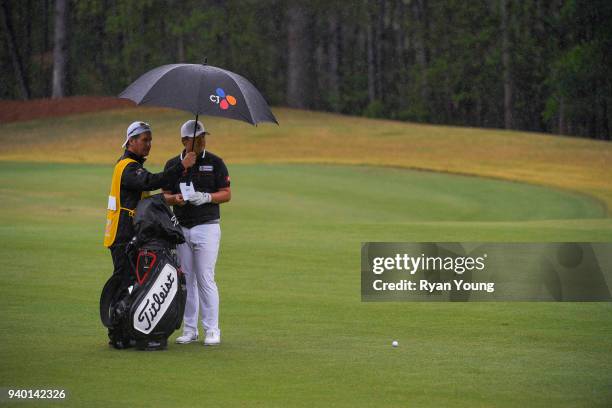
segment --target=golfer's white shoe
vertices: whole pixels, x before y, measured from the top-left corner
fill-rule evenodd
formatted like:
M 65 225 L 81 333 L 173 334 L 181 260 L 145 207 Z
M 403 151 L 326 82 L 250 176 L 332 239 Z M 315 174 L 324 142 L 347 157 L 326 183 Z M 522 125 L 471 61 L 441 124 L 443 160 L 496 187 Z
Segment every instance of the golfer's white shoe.
M 198 334 L 192 333 L 186 333 L 181 336 L 177 338 L 175 342 L 178 344 L 186 344 L 197 341 L 198 339 Z
M 215 346 L 220 344 L 221 342 L 220 335 L 220 331 L 216 330 L 207 330 L 206 333 L 204 343 L 205 346 Z

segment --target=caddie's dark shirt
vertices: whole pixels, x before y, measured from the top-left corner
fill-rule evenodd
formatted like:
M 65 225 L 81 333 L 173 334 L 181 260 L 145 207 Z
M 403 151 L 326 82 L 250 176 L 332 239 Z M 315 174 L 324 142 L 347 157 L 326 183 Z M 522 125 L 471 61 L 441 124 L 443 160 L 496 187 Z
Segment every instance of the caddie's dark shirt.
M 126 150 L 118 161 L 126 158 L 130 158 L 137 161 L 127 165 L 122 173 L 120 191 L 120 199 L 121 207 L 129 209 L 135 209 L 140 200 L 143 191 L 150 191 L 158 189 L 165 185 L 172 183 L 178 179 L 185 169 L 179 160 L 174 166 L 168 167 L 161 173 L 152 174 L 142 166 L 146 159 Z M 128 212 L 121 210 L 116 237 L 113 245 L 126 243 L 130 241 L 134 234 L 133 221 Z
M 213 193 L 230 186 L 230 177 L 226 166 L 222 159 L 209 151 L 204 151 L 197 159 L 192 172 L 192 180 L 195 190 L 200 192 Z M 188 202 L 183 206 L 174 205 L 173 209 L 181 226 L 188 228 L 214 220 L 220 219 L 220 209 L 218 203 L 208 203 L 196 206 Z M 177 182 L 166 185 L 163 189 L 170 191 L 174 194 L 180 193 L 179 183 L 189 181 L 190 173 L 188 170 L 181 176 Z M 169 160 L 166 164 L 165 169 L 169 169 L 182 161 L 185 151 L 179 155 Z

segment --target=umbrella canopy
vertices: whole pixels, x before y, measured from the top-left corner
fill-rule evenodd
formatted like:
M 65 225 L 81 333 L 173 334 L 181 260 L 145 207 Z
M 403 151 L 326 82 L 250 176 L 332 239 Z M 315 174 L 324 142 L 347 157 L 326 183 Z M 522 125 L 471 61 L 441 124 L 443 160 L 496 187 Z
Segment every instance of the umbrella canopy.
M 196 115 L 205 115 L 216 116 L 245 121 L 254 125 L 261 122 L 267 122 L 278 123 L 265 100 L 258 90 L 245 78 L 235 73 L 217 67 L 201 64 L 171 64 L 158 67 L 145 73 L 124 90 L 118 97 L 129 99 L 140 105 L 147 105 L 169 107 L 188 111 Z

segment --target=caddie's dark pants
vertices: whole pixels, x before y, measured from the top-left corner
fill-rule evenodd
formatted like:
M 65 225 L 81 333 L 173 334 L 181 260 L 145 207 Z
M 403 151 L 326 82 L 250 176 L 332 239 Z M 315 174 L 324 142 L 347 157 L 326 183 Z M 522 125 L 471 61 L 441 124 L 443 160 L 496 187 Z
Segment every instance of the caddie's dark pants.
M 130 261 L 129 256 L 126 252 L 127 243 L 119 243 L 111 246 L 110 249 L 114 267 L 113 275 L 117 275 L 121 277 L 121 284 L 118 289 L 117 296 L 134 282 L 134 275 Z M 116 348 L 123 349 L 131 346 L 130 337 L 126 334 L 121 326 L 108 327 L 108 335 L 110 340 L 110 344 Z
M 120 275 L 122 279 L 122 287 L 128 287 L 133 281 L 134 273 L 132 269 L 128 255 L 125 251 L 126 251 L 127 243 L 121 243 L 117 244 L 113 244 L 110 249 L 114 267 L 113 275 Z

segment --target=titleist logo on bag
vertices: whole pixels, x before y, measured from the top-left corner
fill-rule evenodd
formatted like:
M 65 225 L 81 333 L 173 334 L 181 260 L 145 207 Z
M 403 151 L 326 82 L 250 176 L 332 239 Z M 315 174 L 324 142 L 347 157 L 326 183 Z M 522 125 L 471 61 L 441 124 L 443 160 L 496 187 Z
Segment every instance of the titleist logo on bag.
M 149 334 L 156 326 L 163 317 L 174 298 L 177 292 L 178 282 L 177 270 L 171 264 L 166 264 L 145 296 L 142 300 L 135 313 L 133 321 L 135 329 L 145 334 Z

